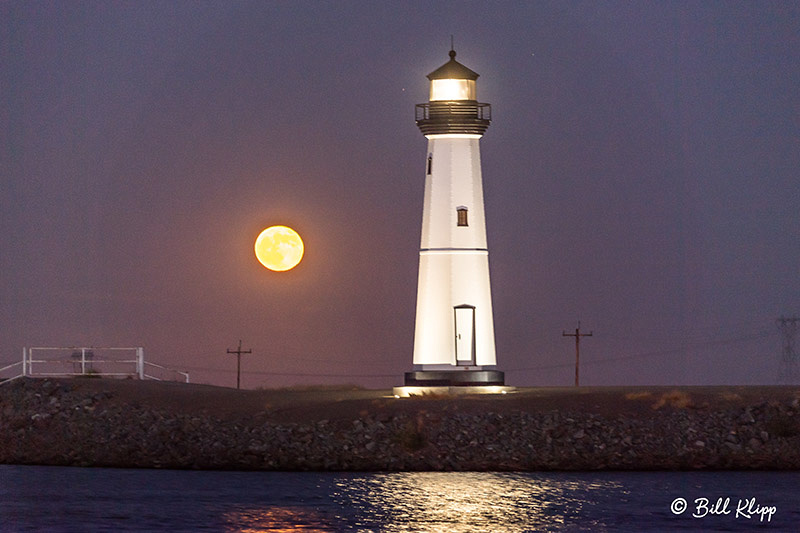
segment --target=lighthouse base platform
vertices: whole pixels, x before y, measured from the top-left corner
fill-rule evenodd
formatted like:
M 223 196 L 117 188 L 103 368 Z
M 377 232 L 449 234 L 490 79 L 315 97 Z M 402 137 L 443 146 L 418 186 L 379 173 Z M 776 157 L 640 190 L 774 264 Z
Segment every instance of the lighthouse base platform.
M 393 388 L 393 394 L 397 397 L 478 394 L 505 394 L 515 391 L 514 387 L 505 387 L 504 372 L 493 370 L 485 370 L 480 367 L 473 367 L 459 370 L 433 369 L 405 372 L 405 386 Z
M 402 386 L 393 388 L 393 394 L 395 398 L 420 397 L 431 397 L 454 396 L 470 395 L 499 394 L 503 395 L 516 392 L 516 387 L 504 386 L 482 385 L 484 386 Z
M 405 373 L 405 386 L 411 386 L 464 387 L 485 386 L 504 386 L 504 372 L 493 370 L 480 370 L 427 370 L 408 372 Z

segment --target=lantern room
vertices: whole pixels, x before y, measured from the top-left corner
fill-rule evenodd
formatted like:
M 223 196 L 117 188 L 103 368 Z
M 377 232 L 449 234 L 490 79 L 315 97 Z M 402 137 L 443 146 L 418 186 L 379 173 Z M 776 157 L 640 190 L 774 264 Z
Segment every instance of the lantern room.
M 427 76 L 431 82 L 430 91 L 430 101 L 436 101 L 477 100 L 476 87 L 476 81 L 479 75 L 455 60 L 456 52 L 453 50 L 449 51 L 450 61 L 438 69 Z
M 430 93 L 429 102 L 416 105 L 416 123 L 424 135 L 456 134 L 483 134 L 491 121 L 491 105 L 477 102 L 476 80 L 480 75 L 455 60 L 456 52 L 452 49 L 449 53 L 450 60 L 427 76 L 430 81 Z

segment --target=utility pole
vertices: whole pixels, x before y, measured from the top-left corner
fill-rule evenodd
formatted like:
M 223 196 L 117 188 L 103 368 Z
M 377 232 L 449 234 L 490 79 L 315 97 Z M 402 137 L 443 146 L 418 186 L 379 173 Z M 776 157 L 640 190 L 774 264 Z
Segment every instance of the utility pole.
M 580 321 L 578 321 L 578 325 L 574 333 L 567 334 L 566 331 L 562 331 L 562 336 L 571 336 L 575 337 L 576 356 L 575 373 L 575 387 L 579 386 L 579 353 L 580 338 L 584 336 L 592 336 L 593 332 L 585 333 L 580 333 Z
M 776 324 L 782 335 L 782 350 L 781 365 L 778 378 L 779 383 L 793 385 L 797 383 L 798 379 L 798 355 L 795 350 L 795 338 L 800 328 L 800 318 L 796 317 L 790 317 L 788 318 L 783 316 L 776 320 Z
M 237 354 L 237 390 L 240 389 L 241 357 L 242 354 L 248 354 L 253 353 L 251 349 L 246 350 L 242 350 L 242 342 L 240 339 L 237 350 L 227 349 L 228 354 Z

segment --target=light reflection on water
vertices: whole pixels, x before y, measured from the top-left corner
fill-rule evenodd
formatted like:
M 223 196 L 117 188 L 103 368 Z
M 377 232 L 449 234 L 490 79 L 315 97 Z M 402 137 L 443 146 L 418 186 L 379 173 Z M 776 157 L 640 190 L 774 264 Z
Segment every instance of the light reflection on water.
M 453 532 L 480 531 L 537 531 L 560 528 L 566 521 L 578 518 L 584 505 L 592 502 L 592 492 L 599 491 L 625 492 L 618 483 L 611 481 L 584 483 L 577 480 L 550 480 L 545 477 L 533 483 L 530 475 L 498 473 L 440 473 L 424 472 L 375 474 L 367 477 L 343 479 L 337 482 L 333 498 L 344 506 L 350 506 L 357 519 L 355 526 L 372 529 L 379 524 L 382 531 L 402 532 L 409 531 Z
M 320 533 L 332 531 L 325 523 L 325 519 L 318 513 L 313 510 L 300 508 L 280 507 L 270 507 L 268 508 L 254 508 L 231 511 L 224 514 L 223 518 L 226 523 L 225 530 L 230 532 L 243 533 L 285 533 L 301 531 L 309 533 Z
M 758 498 L 758 503 L 775 506 L 778 511 L 766 528 L 775 531 L 795 531 L 800 520 L 800 472 L 736 472 L 675 473 L 662 472 L 558 473 L 429 473 L 204 472 L 43 467 L 0 465 L 0 531 L 71 533 L 141 531 L 254 533 L 292 531 L 319 532 L 344 531 L 430 532 L 625 531 L 748 531 L 758 523 L 729 515 L 694 519 L 689 511 L 678 516 L 669 507 L 675 498 L 683 497 L 690 501 L 698 497 Z
M 612 492 L 618 500 L 629 492 L 619 483 L 612 480 L 543 476 L 507 473 L 446 473 L 415 472 L 407 473 L 339 474 L 317 485 L 308 492 L 328 493 L 326 500 L 314 502 L 306 501 L 301 505 L 240 506 L 224 513 L 225 531 L 251 533 L 300 531 L 313 532 L 347 530 L 402 532 L 419 531 L 456 533 L 478 531 L 539 531 L 568 529 L 589 530 L 602 530 L 607 527 L 596 518 L 586 518 L 583 506 L 595 506 L 598 502 L 595 495 L 608 497 Z
M 543 531 L 563 528 L 568 523 L 574 524 L 584 518 L 580 529 L 604 529 L 603 523 L 583 517 L 584 506 L 598 503 L 593 493 L 608 495 L 610 491 L 619 496 L 628 493 L 619 483 L 611 480 L 554 479 L 544 476 L 533 481 L 530 474 L 488 473 L 448 473 L 414 472 L 415 473 L 339 474 L 327 489 L 319 484 L 313 490 L 330 492 L 328 500 L 314 505 L 240 507 L 223 515 L 227 531 L 245 533 L 303 531 L 309 532 L 332 531 L 347 529 L 395 532 L 423 531 L 456 533 L 478 531 Z

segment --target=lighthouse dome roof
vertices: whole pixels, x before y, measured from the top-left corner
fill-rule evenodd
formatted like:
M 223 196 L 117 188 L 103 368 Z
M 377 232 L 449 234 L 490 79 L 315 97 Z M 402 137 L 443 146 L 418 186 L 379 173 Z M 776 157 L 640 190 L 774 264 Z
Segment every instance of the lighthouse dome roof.
M 480 75 L 455 60 L 456 53 L 454 49 L 449 52 L 450 57 L 449 61 L 439 68 L 427 75 L 428 80 L 449 79 L 457 79 L 476 80 Z

